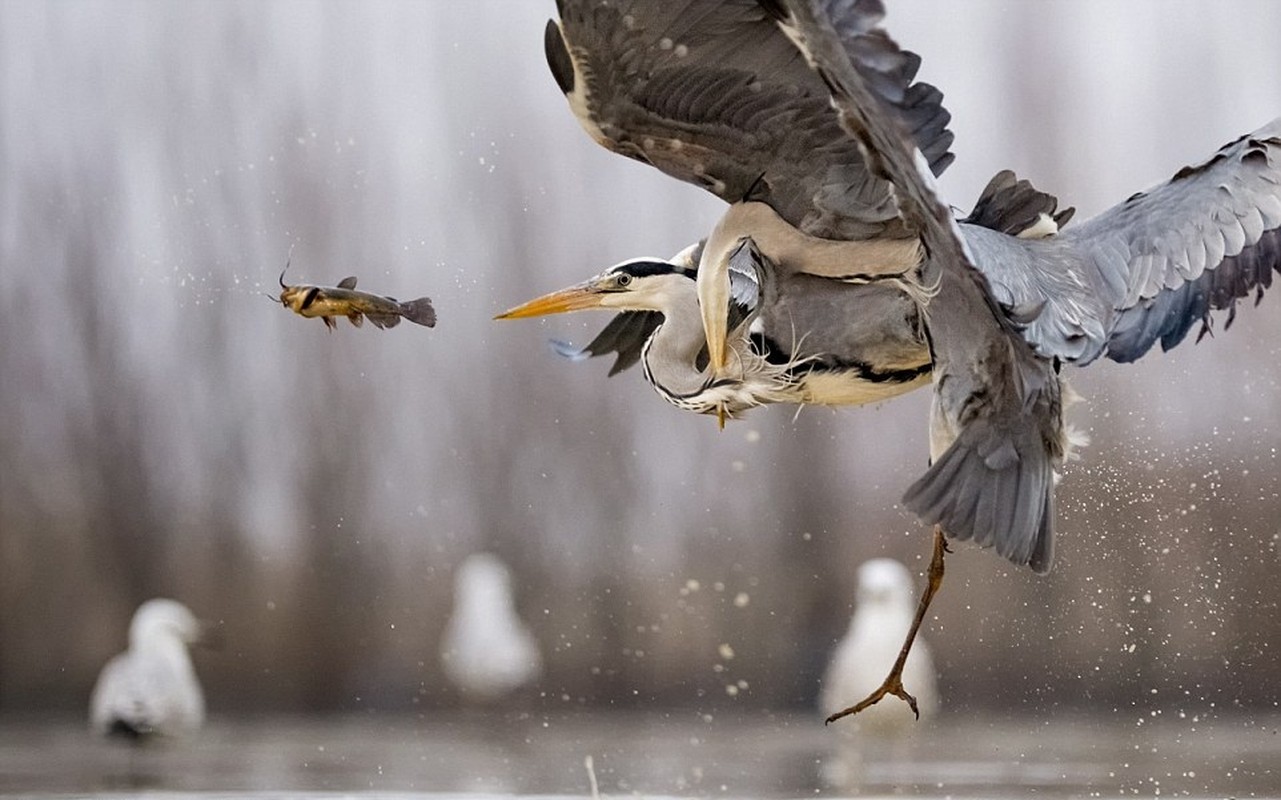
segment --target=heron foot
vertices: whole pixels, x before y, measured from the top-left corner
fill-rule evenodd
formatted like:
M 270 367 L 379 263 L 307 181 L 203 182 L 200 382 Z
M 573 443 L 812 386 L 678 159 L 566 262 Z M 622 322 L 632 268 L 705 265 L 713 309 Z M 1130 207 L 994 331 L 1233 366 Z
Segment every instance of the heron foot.
M 904 689 L 901 679 L 901 670 L 896 669 L 889 675 L 881 686 L 867 697 L 853 706 L 839 711 L 826 718 L 825 724 L 829 724 L 844 717 L 853 715 L 877 703 L 887 695 L 892 695 L 898 697 L 908 704 L 918 720 L 920 715 L 916 698 Z
M 909 705 L 918 720 L 920 715 L 916 699 L 902 685 L 902 674 L 907 658 L 932 599 L 941 586 L 944 573 L 944 558 L 949 549 L 941 527 L 935 525 L 933 553 L 928 572 L 926 587 L 920 598 L 914 620 L 891 671 L 881 686 L 864 699 L 854 705 L 839 711 L 826 718 L 825 724 L 829 724 L 847 716 L 854 715 L 877 703 L 887 695 L 892 695 L 901 699 Z

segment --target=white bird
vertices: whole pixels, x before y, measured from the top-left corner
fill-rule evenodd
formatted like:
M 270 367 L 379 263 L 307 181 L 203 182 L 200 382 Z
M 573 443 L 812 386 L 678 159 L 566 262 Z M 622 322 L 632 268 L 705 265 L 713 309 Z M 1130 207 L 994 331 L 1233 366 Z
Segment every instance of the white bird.
M 834 652 L 822 682 L 820 704 L 825 715 L 841 710 L 847 705 L 850 697 L 864 697 L 877 688 L 897 657 L 914 618 L 916 603 L 910 572 L 894 559 L 878 558 L 862 563 L 858 572 L 857 607 L 847 633 Z M 903 682 L 913 687 L 922 719 L 936 712 L 938 702 L 935 671 L 928 644 L 918 636 L 906 660 L 903 673 Z M 853 718 L 861 732 L 883 738 L 897 737 L 912 727 L 914 716 L 910 708 L 902 704 L 875 704 Z
M 189 609 L 175 600 L 153 599 L 142 604 L 135 613 L 130 624 L 128 650 L 111 658 L 101 671 L 90 700 L 90 721 L 92 730 L 103 735 L 120 735 L 136 740 L 161 736 L 191 734 L 200 728 L 204 720 L 204 698 L 188 652 L 188 645 L 201 639 L 201 625 Z
M 851 697 L 864 697 L 878 688 L 897 657 L 917 611 L 911 575 L 903 565 L 890 558 L 876 558 L 862 564 L 858 572 L 857 607 L 848 630 L 835 649 L 822 681 L 819 702 L 824 717 L 843 710 Z M 864 762 L 892 757 L 899 762 L 907 756 L 901 749 L 917 727 L 912 710 L 905 704 L 877 703 L 852 716 L 852 724 L 838 727 L 844 735 L 833 742 L 833 756 L 823 764 L 823 777 L 829 785 L 853 789 L 864 782 Z M 936 674 L 928 644 L 919 636 L 908 654 L 902 675 L 903 682 L 913 688 L 922 720 L 934 716 L 938 706 Z
M 467 557 L 456 573 L 454 609 L 445 629 L 441 646 L 441 662 L 447 678 L 470 700 L 482 702 L 494 701 L 541 676 L 542 664 L 539 648 L 533 635 L 517 615 L 508 568 L 493 554 L 478 553 Z

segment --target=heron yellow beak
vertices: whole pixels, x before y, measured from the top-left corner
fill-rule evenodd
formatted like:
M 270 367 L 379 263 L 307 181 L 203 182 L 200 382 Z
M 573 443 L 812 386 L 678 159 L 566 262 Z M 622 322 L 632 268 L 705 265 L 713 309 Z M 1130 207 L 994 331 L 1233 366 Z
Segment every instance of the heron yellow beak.
M 705 335 L 708 347 L 709 363 L 713 375 L 723 376 L 727 362 L 727 339 L 728 335 L 727 322 L 728 304 L 713 301 L 699 306 L 702 318 Z
M 705 265 L 701 264 L 697 282 L 697 288 L 701 318 L 708 348 L 710 370 L 714 376 L 723 376 L 727 362 L 728 314 L 730 298 L 728 267 L 726 263 L 715 262 Z
M 495 320 L 526 318 L 580 310 L 600 308 L 603 296 L 594 282 L 588 282 L 544 295 L 495 316 Z

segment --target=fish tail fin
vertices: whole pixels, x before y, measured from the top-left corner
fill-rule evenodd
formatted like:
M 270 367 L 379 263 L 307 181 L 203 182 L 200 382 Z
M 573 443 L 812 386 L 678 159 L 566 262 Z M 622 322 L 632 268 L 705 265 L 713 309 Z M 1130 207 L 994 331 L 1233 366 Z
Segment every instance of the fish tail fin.
M 436 313 L 429 298 L 423 297 L 415 300 L 400 303 L 400 310 L 403 317 L 411 322 L 428 327 L 434 327 L 436 320 Z

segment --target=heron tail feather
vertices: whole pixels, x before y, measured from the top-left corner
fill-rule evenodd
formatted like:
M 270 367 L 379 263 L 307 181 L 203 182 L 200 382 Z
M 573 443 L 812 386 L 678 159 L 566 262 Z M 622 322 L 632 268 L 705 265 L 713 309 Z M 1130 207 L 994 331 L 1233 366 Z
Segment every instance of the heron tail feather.
M 994 547 L 999 554 L 1016 565 L 1027 566 L 1042 575 L 1050 570 L 1053 558 L 1054 466 L 1045 447 L 1030 439 L 1037 433 L 1027 430 L 1024 443 L 984 421 L 969 426 L 962 434 L 906 492 L 902 503 L 928 524 L 940 524 L 950 538 L 974 542 L 982 547 Z

